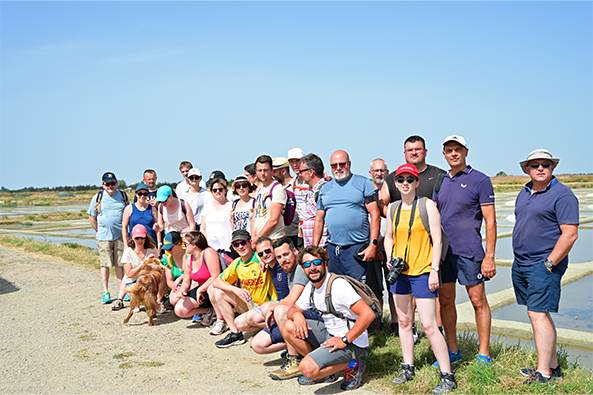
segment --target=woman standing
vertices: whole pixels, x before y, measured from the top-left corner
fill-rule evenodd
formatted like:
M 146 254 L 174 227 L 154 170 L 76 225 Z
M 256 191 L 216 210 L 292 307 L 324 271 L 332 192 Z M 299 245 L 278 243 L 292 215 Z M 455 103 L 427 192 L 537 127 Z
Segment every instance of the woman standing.
M 207 192 L 201 185 L 202 179 L 201 172 L 196 168 L 189 169 L 187 180 L 189 187 L 188 191 L 182 196 L 178 196 L 188 202 L 191 207 L 196 225 L 196 230 L 200 230 L 202 212 L 206 198 Z
M 240 196 L 233 201 L 231 213 L 232 229 L 233 231 L 238 229 L 249 230 L 251 229 L 251 220 L 253 213 L 253 199 L 249 194 L 255 190 L 254 186 L 245 175 L 240 175 L 235 178 L 233 185 L 234 194 Z
M 124 245 L 124 249 L 128 247 L 128 240 L 132 230 L 137 224 L 143 224 L 148 234 L 152 238 L 153 242 L 160 242 L 159 237 L 153 229 L 153 227 L 157 219 L 156 208 L 148 203 L 149 189 L 147 185 L 142 181 L 136 188 L 137 201 L 130 205 L 126 206 L 123 212 L 122 225 L 122 233 Z
M 172 189 L 168 186 L 161 186 L 157 191 L 156 201 L 161 203 L 161 204 L 158 210 L 158 221 L 154 231 L 159 232 L 163 230 L 167 233 L 174 231 L 179 231 L 182 237 L 190 231 L 195 230 L 196 225 L 192 210 L 188 203 L 181 199 L 174 197 Z
M 397 385 L 412 380 L 415 374 L 414 359 L 414 343 L 412 326 L 414 322 L 413 298 L 415 299 L 420 320 L 441 369 L 439 383 L 432 393 L 439 394 L 458 388 L 452 371 L 446 343 L 438 327 L 436 315 L 436 300 L 439 283 L 438 271 L 440 267 L 442 243 L 440 215 L 433 201 L 425 198 L 417 199 L 416 190 L 419 184 L 418 172 L 414 164 L 404 164 L 397 169 L 395 176 L 396 186 L 401 194 L 402 200 L 390 204 L 388 208 L 387 225 L 384 245 L 388 260 L 388 269 L 392 269 L 391 258 L 401 258 L 406 263 L 391 290 L 395 295 L 395 302 L 399 323 L 399 334 L 404 363 L 401 364 L 403 371 L 391 383 Z M 423 224 L 420 212 L 425 210 L 428 216 L 429 227 L 433 230 L 429 235 Z
M 230 254 L 231 235 L 233 230 L 230 216 L 232 205 L 227 198 L 227 181 L 223 179 L 214 179 L 209 184 L 209 188 L 213 198 L 207 201 L 202 212 L 201 231 L 208 241 L 209 245 L 220 253 Z

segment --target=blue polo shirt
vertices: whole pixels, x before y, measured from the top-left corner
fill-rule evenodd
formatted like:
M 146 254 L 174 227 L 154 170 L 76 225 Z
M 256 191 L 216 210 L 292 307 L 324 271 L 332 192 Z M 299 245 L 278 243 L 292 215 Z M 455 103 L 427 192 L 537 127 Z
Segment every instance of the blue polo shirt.
M 489 177 L 468 165 L 465 169 L 459 172 L 452 177 L 447 173 L 438 194 L 433 193 L 433 201 L 436 203 L 441 216 L 441 221 L 446 234 L 450 242 L 451 252 L 456 255 L 468 258 L 473 258 L 477 261 L 483 261 L 485 254 L 482 244 L 482 237 L 480 231 L 483 218 L 481 206 L 494 204 L 495 198 L 491 181 Z
M 107 192 L 103 191 L 101 202 L 100 214 L 95 211 L 95 207 L 97 203 L 98 194 L 95 194 L 89 206 L 88 215 L 97 217 L 97 230 L 96 239 L 103 241 L 112 241 L 122 237 L 122 226 L 123 212 L 126 206 L 122 193 L 118 189 L 114 196 L 110 196 Z
M 288 284 L 288 274 L 282 269 L 281 265 L 277 262 L 272 268 L 268 267 L 272 276 L 272 281 L 276 290 L 279 301 L 285 298 L 289 294 L 290 290 Z
M 329 242 L 343 246 L 361 243 L 369 240 L 370 236 L 370 227 L 367 208 L 366 210 L 365 198 L 373 196 L 375 189 L 371 182 L 365 177 L 353 174 L 349 179 L 343 182 L 338 182 L 334 179 L 324 184 L 321 188 L 317 205 L 317 210 L 325 210 L 325 221 L 329 234 Z
M 560 225 L 579 224 L 579 213 L 578 200 L 572 191 L 566 186 L 554 178 L 544 190 L 532 194 L 533 183 L 529 182 L 517 197 L 515 207 L 516 220 L 513 232 L 512 244 L 516 262 L 520 265 L 529 266 L 545 261 L 554 248 L 561 234 Z M 564 270 L 569 262 L 567 257 L 560 262 L 555 262 L 559 268 Z

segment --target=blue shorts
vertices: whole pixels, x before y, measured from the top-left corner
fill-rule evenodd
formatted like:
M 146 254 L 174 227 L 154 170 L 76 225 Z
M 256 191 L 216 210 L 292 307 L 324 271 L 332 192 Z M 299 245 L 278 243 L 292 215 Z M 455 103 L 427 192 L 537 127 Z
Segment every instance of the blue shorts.
M 356 260 L 353 254 L 359 250 L 364 243 L 359 243 L 348 246 L 338 246 L 334 244 L 328 243 L 327 247 L 329 258 L 329 266 L 328 268 L 330 272 L 341 275 L 347 275 L 356 279 L 366 284 L 367 268 L 367 262 L 361 263 Z
M 551 274 L 543 262 L 528 266 L 518 265 L 515 260 L 512 269 L 512 282 L 518 305 L 526 305 L 528 311 L 557 313 L 558 309 L 561 292 L 561 280 L 567 265 L 563 265 L 564 269 L 559 268 L 558 266 L 553 268 Z
M 441 279 L 442 283 L 455 283 L 457 279 L 461 285 L 468 286 L 478 285 L 487 280 L 481 273 L 481 267 L 482 261 L 476 261 L 475 258 L 468 258 L 449 253 L 448 253 L 441 265 Z
M 280 330 L 277 324 L 273 322 L 270 330 L 266 327 L 262 330 L 270 336 L 271 342 L 273 344 L 284 342 L 284 340 Z M 311 310 L 306 310 L 304 314 L 303 314 L 306 319 L 319 320 L 320 318 L 319 314 Z
M 430 273 L 425 273 L 418 276 L 410 276 L 405 274 L 401 274 L 395 284 L 391 288 L 391 293 L 402 295 L 407 295 L 411 294 L 415 298 L 437 298 L 438 292 L 436 289 L 434 292 L 430 291 L 428 283 Z

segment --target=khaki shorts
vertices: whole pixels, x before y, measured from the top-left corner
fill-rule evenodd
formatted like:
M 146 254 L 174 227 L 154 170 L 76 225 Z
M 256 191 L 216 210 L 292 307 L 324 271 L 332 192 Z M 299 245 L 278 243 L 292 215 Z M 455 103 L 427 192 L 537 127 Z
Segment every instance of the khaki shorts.
M 100 262 L 101 267 L 109 267 L 122 266 L 121 262 L 124 246 L 122 237 L 118 238 L 118 239 L 110 241 L 97 240 L 97 244 L 99 252 Z

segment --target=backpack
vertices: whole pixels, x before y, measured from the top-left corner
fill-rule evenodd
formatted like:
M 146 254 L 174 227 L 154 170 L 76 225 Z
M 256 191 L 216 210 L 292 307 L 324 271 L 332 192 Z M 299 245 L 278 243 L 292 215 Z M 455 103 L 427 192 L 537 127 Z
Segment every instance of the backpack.
M 104 190 L 102 190 L 97 193 L 97 202 L 94 209 L 97 213 L 99 215 L 101 211 L 101 203 Z M 122 194 L 122 200 L 125 204 L 125 206 L 130 205 L 129 200 L 127 195 L 124 191 L 118 190 L 116 190 Z
M 448 174 L 445 172 L 441 172 L 436 176 L 436 180 L 434 190 L 435 194 L 439 194 L 438 193 L 441 187 L 446 174 Z
M 327 285 L 325 299 L 326 306 L 328 310 L 327 312 L 314 308 L 313 309 L 325 314 L 331 314 L 341 319 L 345 319 L 347 322 L 348 329 L 350 329 L 350 322 L 355 322 L 357 321 L 346 317 L 335 309 L 332 300 L 331 288 L 335 280 L 341 278 L 347 281 L 364 301 L 372 310 L 375 315 L 375 317 L 368 327 L 367 330 L 371 331 L 379 328 L 382 322 L 382 307 L 377 297 L 369 286 L 347 275 L 338 275 L 333 273 L 327 272 L 330 277 Z M 312 285 L 310 297 L 310 302 L 314 307 L 313 298 L 315 289 Z
M 293 222 L 295 216 L 296 208 L 296 198 L 294 192 L 288 189 L 285 189 L 287 196 L 283 213 L 285 227 L 289 225 Z M 269 193 L 268 197 L 272 200 L 272 193 L 274 189 L 277 185 L 282 185 L 276 181 L 272 186 Z
M 187 210 L 185 205 L 185 201 L 183 199 L 179 198 L 180 203 L 181 205 L 182 211 L 185 217 L 187 214 Z M 163 215 L 163 205 L 161 204 L 159 204 L 158 210 L 161 215 Z
M 425 229 L 429 235 L 430 240 L 432 245 L 432 239 L 429 221 L 426 206 L 426 197 L 419 197 L 418 200 L 419 213 L 421 218 L 421 221 Z M 449 240 L 444 231 L 444 229 L 441 224 L 442 248 L 441 257 L 441 261 L 444 261 L 446 256 L 449 245 Z M 388 214 L 389 218 L 394 218 L 395 212 L 401 204 L 401 199 L 389 205 L 389 209 Z M 440 184 L 438 184 L 438 178 L 435 187 L 435 191 L 437 184 L 440 189 Z M 441 182 L 442 184 L 442 177 Z

